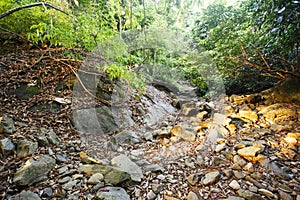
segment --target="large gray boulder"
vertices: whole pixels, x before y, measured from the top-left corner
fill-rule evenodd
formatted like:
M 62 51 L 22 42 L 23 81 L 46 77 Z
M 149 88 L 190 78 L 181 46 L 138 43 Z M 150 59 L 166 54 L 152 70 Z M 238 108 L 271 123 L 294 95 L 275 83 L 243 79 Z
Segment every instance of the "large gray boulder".
M 116 168 L 109 166 L 102 165 L 98 164 L 85 164 L 87 165 L 83 165 L 80 170 L 85 173 L 89 175 L 94 175 L 92 174 L 100 173 L 104 175 L 104 181 L 107 183 L 114 184 L 112 185 L 117 185 L 125 181 L 131 180 L 131 179 L 130 175 L 126 172 Z
M 54 159 L 52 157 L 45 155 L 41 155 L 36 161 L 32 158 L 25 162 L 25 163 L 22 167 L 17 170 L 14 176 L 13 182 L 17 184 L 22 186 L 31 185 L 42 180 L 46 179 L 48 174 L 54 167 L 56 163 Z
M 128 172 L 126 173 L 130 174 L 132 180 L 140 182 L 143 177 L 143 173 L 140 167 L 132 161 L 125 155 L 124 156 L 123 154 L 116 157 L 111 160 L 112 165 L 113 165 L 122 170 L 123 171 Z
M 102 106 L 100 107 L 91 108 L 85 109 L 75 110 L 72 115 L 72 121 L 78 131 L 87 133 L 98 134 L 109 133 L 117 130 L 121 127 L 133 126 L 134 122 L 131 118 L 131 113 L 121 108 L 110 108 L 106 106 Z

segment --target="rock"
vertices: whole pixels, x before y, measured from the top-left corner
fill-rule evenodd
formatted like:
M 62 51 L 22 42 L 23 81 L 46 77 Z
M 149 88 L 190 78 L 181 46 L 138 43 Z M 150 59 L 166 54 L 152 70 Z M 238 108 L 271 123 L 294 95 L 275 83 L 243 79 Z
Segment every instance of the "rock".
M 66 166 L 59 168 L 56 170 L 60 173 L 58 174 L 62 174 L 68 171 L 69 170 L 69 166 L 66 165 Z
M 219 113 L 214 113 L 213 118 L 213 124 L 223 126 L 223 125 L 227 125 L 229 122 L 231 120 L 227 118 L 226 115 Z
M 226 147 L 226 143 L 224 143 L 216 145 L 215 150 L 216 153 L 218 153 L 225 149 Z
M 238 155 L 235 155 L 233 158 L 234 163 L 238 164 L 238 165 L 243 167 L 244 166 L 248 163 L 242 158 Z
M 40 197 L 36 194 L 30 191 L 24 191 L 19 194 L 15 195 L 10 198 L 10 200 L 40 200 Z
M 62 187 L 64 190 L 68 190 L 68 191 L 73 189 L 76 185 L 78 181 L 79 180 L 73 180 L 71 181 L 70 181 L 62 185 Z
M 213 124 L 213 125 L 209 127 L 208 133 L 206 137 L 206 145 L 210 145 L 210 148 L 214 149 L 216 147 L 214 147 L 216 142 L 218 138 L 220 138 L 221 133 L 222 133 L 221 129 L 223 126 Z
M 191 191 L 188 193 L 187 200 L 199 200 L 198 196 L 196 195 L 197 194 Z
M 148 141 L 152 141 L 153 139 L 153 134 L 150 132 L 148 132 L 144 134 L 143 137 L 144 139 Z
M 290 108 L 289 108 L 284 104 L 277 103 L 270 106 L 266 107 L 259 112 L 259 114 L 261 114 L 267 119 L 273 121 L 281 121 L 287 119 L 293 118 L 297 118 L 297 113 L 294 109 Z
M 218 171 L 213 171 L 215 172 L 210 172 L 206 174 L 202 182 L 204 185 L 208 185 L 216 183 L 218 181 L 220 177 L 220 172 Z
M 113 136 L 112 135 L 111 141 L 116 144 L 134 144 L 140 142 L 140 137 L 134 132 L 126 130 L 125 130 L 121 132 Z
M 183 115 L 187 116 L 191 117 L 189 116 L 194 116 L 198 113 L 198 109 L 194 107 L 196 106 L 194 105 L 191 106 L 191 104 L 183 104 L 182 107 L 182 111 L 181 111 Z
M 53 195 L 53 189 L 50 187 L 46 187 L 48 188 L 43 189 L 42 197 L 52 197 Z
M 140 167 L 129 159 L 128 157 L 122 154 L 116 157 L 111 160 L 112 165 L 117 167 L 123 171 L 128 173 L 129 174 L 130 174 L 132 180 L 140 182 L 143 177 L 143 173 Z
M 41 155 L 36 161 L 32 158 L 27 161 L 26 162 L 22 167 L 18 169 L 14 175 L 14 177 L 13 182 L 19 185 L 23 186 L 27 185 L 31 185 L 44 179 L 47 178 L 47 174 L 52 170 L 55 165 L 55 159 L 46 155 Z
M 56 154 L 56 159 L 58 164 L 63 163 L 68 161 L 69 159 L 68 155 L 59 153 L 60 154 Z
M 293 160 L 291 159 L 295 159 L 294 158 L 297 154 L 295 151 L 289 148 L 284 148 L 284 147 L 280 149 L 280 152 L 285 155 L 290 159 Z
M 212 159 L 212 164 L 215 166 L 224 165 L 228 163 L 229 161 L 222 155 L 218 156 L 214 156 Z
M 58 180 L 58 183 L 63 184 L 71 181 L 73 179 L 69 176 L 67 176 L 63 177 L 63 178 Z
M 180 126 L 179 125 L 175 125 L 170 131 L 170 132 L 172 136 L 176 136 L 182 138 L 183 140 L 192 142 L 195 141 L 196 137 L 195 133 L 193 132 L 189 132 L 191 131 L 186 130 Z
M 253 121 L 257 121 L 258 120 L 258 116 L 256 112 L 249 110 L 240 110 L 238 114 L 239 117 Z
M 242 179 L 246 177 L 245 176 L 242 172 L 238 171 L 233 171 L 234 176 L 238 179 Z
M 160 180 L 165 180 L 166 178 L 166 176 L 162 174 L 159 174 L 156 178 Z
M 255 157 L 259 152 L 260 154 L 261 149 L 259 147 L 255 147 L 251 146 L 252 147 L 246 147 L 238 150 L 237 153 L 241 156 L 246 158 L 247 157 Z
M 0 141 L 0 146 L 2 154 L 5 156 L 9 155 L 14 153 L 15 147 L 15 146 L 9 138 L 5 138 L 1 140 Z
M 234 145 L 234 149 L 237 150 L 242 149 L 246 147 L 246 144 L 243 142 L 239 143 L 238 143 Z
M 227 178 L 231 178 L 233 175 L 233 171 L 231 170 L 224 170 L 223 172 Z
M 79 154 L 81 162 L 85 164 L 91 164 L 89 163 L 98 164 L 103 164 L 102 162 L 95 159 L 89 156 L 84 152 L 80 152 Z
M 171 136 L 171 134 L 168 130 L 164 129 L 162 130 L 161 130 L 157 132 L 157 136 L 160 138 L 167 138 Z
M 45 147 L 49 146 L 49 142 L 45 134 L 44 133 L 40 133 L 37 137 L 36 139 L 37 139 L 39 145 Z
M 157 164 L 149 164 L 151 165 L 146 165 L 145 168 L 145 172 L 163 172 L 166 170 L 164 168 Z
M 102 106 L 102 107 L 91 108 L 78 110 L 73 111 L 72 116 L 72 122 L 78 131 L 93 134 L 97 134 L 110 133 L 110 132 L 118 130 L 119 128 L 118 124 L 112 111 L 113 110 L 106 106 Z
M 181 134 L 183 130 L 183 128 L 181 126 L 177 125 L 175 125 L 175 127 L 174 125 L 170 131 L 171 135 L 173 136 L 177 136 Z
M 190 168 L 194 169 L 195 168 L 195 164 L 192 159 L 193 158 L 186 158 L 185 161 L 185 165 Z
M 16 130 L 13 119 L 7 116 L 8 115 L 2 115 L 4 116 L 0 117 L 0 133 L 4 132 L 5 133 L 11 134 L 15 132 Z
M 147 194 L 147 199 L 151 200 L 155 200 L 157 195 L 155 194 L 153 190 L 150 190 Z
M 264 186 L 254 178 L 253 178 L 248 175 L 246 177 L 245 175 L 245 180 L 249 181 L 251 183 L 257 187 L 260 188 L 264 188 Z
M 197 155 L 196 162 L 197 164 L 201 166 L 202 164 L 203 166 L 205 162 L 202 156 L 201 155 Z
M 113 167 L 96 164 L 86 164 L 82 166 L 81 167 L 81 171 L 89 175 L 97 173 L 100 173 L 104 175 L 104 180 L 106 183 L 110 183 L 114 185 L 116 185 L 128 180 L 131 180 L 131 176 L 126 172 L 125 172 Z
M 247 200 L 264 200 L 264 198 L 259 195 L 252 192 L 248 190 L 241 189 L 240 188 L 237 192 L 239 196 L 245 198 Z
M 298 103 L 296 104 L 299 104 L 300 102 L 300 86 L 299 79 L 295 78 L 289 78 L 282 82 L 280 85 L 276 86 L 274 91 L 273 94 L 275 102 Z
M 300 133 L 288 133 L 287 136 L 287 138 L 293 138 L 299 141 L 300 141 Z
M 199 182 L 200 178 L 200 176 L 196 174 L 192 174 L 188 176 L 188 182 L 192 185 L 194 186 L 195 185 Z
M 195 133 L 191 132 L 187 130 L 184 131 L 180 134 L 177 136 L 179 137 L 186 141 L 193 142 L 196 140 L 196 137 Z
M 270 191 L 262 188 L 260 189 L 258 189 L 258 193 L 263 195 L 269 198 L 270 199 L 278 199 L 278 197 Z
M 275 185 L 278 189 L 279 188 L 280 191 L 283 191 L 288 193 L 292 193 L 293 191 L 293 189 L 286 184 L 281 183 L 277 182 Z
M 167 105 L 161 102 L 156 102 L 161 105 L 154 104 L 147 107 L 147 114 L 143 116 L 143 121 L 144 125 L 149 126 L 149 127 L 153 126 L 159 122 L 167 112 L 164 108 L 164 107 L 162 106 Z
M 248 171 L 249 172 L 254 172 L 254 168 L 252 163 L 250 162 L 246 164 L 243 168 L 243 169 Z
M 42 128 L 41 130 L 43 133 L 47 133 L 47 135 L 46 135 L 48 140 L 50 144 L 58 145 L 60 143 L 60 139 L 59 138 L 53 130 L 47 130 Z
M 291 195 L 287 193 L 280 190 L 279 191 L 279 195 L 282 200 L 292 200 L 293 199 Z
M 207 111 L 203 111 L 199 113 L 198 113 L 196 117 L 199 121 L 203 120 L 204 118 L 208 113 Z
M 151 187 L 154 193 L 156 194 L 160 193 L 163 189 L 163 186 L 158 184 L 152 184 Z
M 93 191 L 98 191 L 99 189 L 104 187 L 105 185 L 105 183 L 103 182 L 99 182 L 99 183 L 93 186 Z
M 249 191 L 256 193 L 258 192 L 258 188 L 255 186 L 251 185 L 248 187 Z
M 88 184 L 92 184 L 95 185 L 104 180 L 104 178 L 103 174 L 99 173 L 97 173 L 93 174 L 90 178 L 89 177 Z
M 236 180 L 232 180 L 234 181 L 231 181 L 229 185 L 232 189 L 236 190 L 241 189 L 240 185 Z
M 130 200 L 130 197 L 124 189 L 119 187 L 105 187 L 98 190 L 96 194 L 96 197 L 101 200 L 114 200 L 112 199 L 121 200 Z
M 38 142 L 34 142 L 27 140 L 22 140 L 24 141 L 20 141 L 17 145 L 17 156 L 20 157 L 28 157 L 26 156 L 31 155 L 33 154 L 37 151 L 38 147 Z
M 73 181 L 74 180 L 79 179 L 83 179 L 84 177 L 84 175 L 82 174 L 75 174 L 73 175 L 72 176 Z

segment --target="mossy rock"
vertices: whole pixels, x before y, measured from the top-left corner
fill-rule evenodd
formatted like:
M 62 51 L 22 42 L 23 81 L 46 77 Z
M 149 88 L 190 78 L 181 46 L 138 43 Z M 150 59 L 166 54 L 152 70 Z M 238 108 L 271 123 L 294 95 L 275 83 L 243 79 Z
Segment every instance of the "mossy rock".
M 53 113 L 58 112 L 60 109 L 60 104 L 55 102 L 51 102 L 53 103 L 43 103 L 35 105 L 29 108 L 29 111 L 41 112 L 42 111 L 51 111 Z
M 14 90 L 11 90 L 10 93 L 12 95 L 16 95 L 18 98 L 23 99 L 28 99 L 34 96 L 35 95 L 39 94 L 39 89 L 37 85 L 29 86 L 26 84 L 21 84 L 19 87 Z
M 300 104 L 300 79 L 295 78 L 291 79 L 293 78 L 285 80 L 285 81 L 275 88 L 274 93 L 274 98 L 275 102 L 289 103 L 293 103 Z

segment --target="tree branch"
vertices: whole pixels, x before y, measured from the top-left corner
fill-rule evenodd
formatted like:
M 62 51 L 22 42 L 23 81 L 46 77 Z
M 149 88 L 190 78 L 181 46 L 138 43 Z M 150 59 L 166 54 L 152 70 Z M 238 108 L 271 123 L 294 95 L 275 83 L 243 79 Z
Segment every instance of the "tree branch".
M 15 8 L 12 9 L 5 12 L 1 14 L 0 15 L 0 19 L 10 15 L 11 14 L 20 10 L 22 10 L 28 8 L 39 6 L 45 6 L 43 7 L 47 6 L 63 13 L 67 15 L 69 15 L 68 13 L 56 7 L 51 4 L 43 2 L 39 2 L 37 3 L 29 4 Z

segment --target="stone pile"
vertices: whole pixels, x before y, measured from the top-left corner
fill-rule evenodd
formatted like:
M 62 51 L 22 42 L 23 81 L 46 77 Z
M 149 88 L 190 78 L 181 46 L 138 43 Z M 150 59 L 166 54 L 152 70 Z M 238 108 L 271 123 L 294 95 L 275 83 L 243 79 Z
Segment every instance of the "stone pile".
M 187 103 L 182 106 L 181 116 L 175 116 L 161 122 L 162 126 L 158 129 L 123 130 L 115 134 L 109 135 L 103 148 L 97 148 L 85 143 L 84 138 L 73 140 L 62 139 L 51 129 L 32 128 L 33 134 L 28 138 L 18 138 L 13 136 L 16 129 L 13 119 L 5 115 L 1 118 L 0 130 L 1 134 L 0 146 L 3 159 L 14 156 L 21 160 L 13 172 L 13 178 L 10 184 L 12 189 L 8 190 L 4 199 L 100 199 L 109 200 L 113 199 L 124 200 L 135 199 L 198 200 L 205 199 L 248 200 L 278 199 L 289 200 L 300 200 L 300 157 L 299 153 L 300 135 L 300 106 L 296 104 L 271 100 L 263 93 L 250 95 L 226 97 L 224 102 L 203 102 Z M 223 110 L 215 109 L 222 104 Z M 98 140 L 94 136 L 89 140 Z

